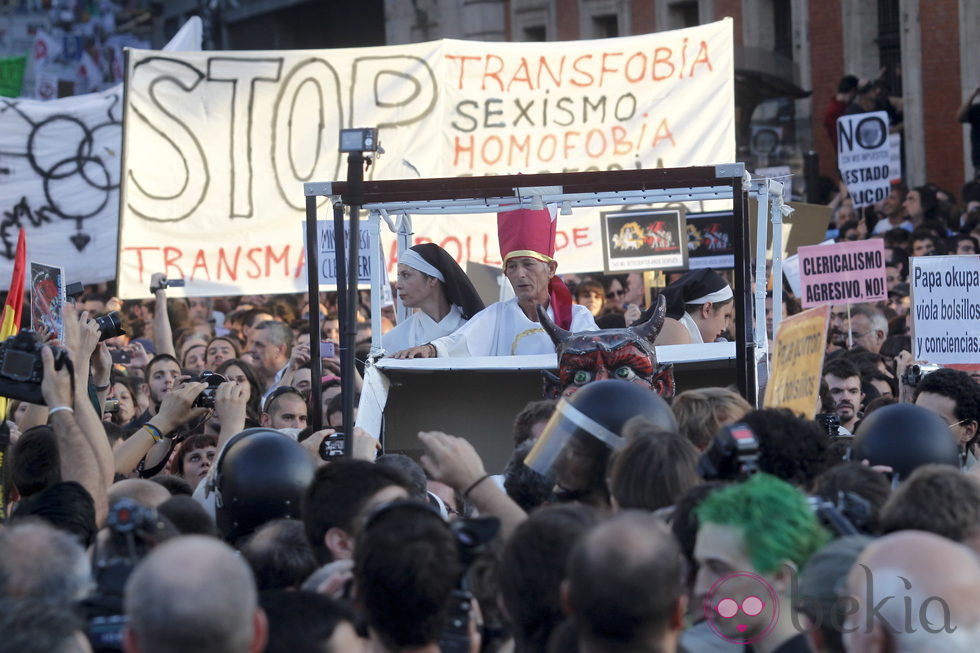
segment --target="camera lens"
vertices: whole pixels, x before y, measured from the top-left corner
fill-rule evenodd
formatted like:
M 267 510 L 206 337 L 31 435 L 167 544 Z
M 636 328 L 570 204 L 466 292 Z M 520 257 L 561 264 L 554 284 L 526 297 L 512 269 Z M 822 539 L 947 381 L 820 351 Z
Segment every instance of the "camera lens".
M 125 334 L 120 317 L 119 312 L 114 311 L 94 319 L 99 326 L 101 333 L 99 342 Z

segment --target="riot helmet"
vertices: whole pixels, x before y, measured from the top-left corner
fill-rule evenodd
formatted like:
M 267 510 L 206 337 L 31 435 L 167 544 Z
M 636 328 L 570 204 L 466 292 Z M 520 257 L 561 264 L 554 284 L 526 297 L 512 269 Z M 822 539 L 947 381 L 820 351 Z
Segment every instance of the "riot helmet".
M 588 384 L 570 397 L 561 398 L 553 414 L 525 461 L 526 466 L 543 475 L 553 474 L 559 487 L 569 493 L 583 493 L 605 487 L 606 465 L 611 454 L 625 446 L 627 440 L 621 435 L 625 425 L 631 418 L 642 417 L 661 429 L 677 432 L 677 425 L 669 405 L 653 391 L 633 383 L 620 380 L 603 380 Z
M 239 433 L 229 440 L 218 456 L 210 488 L 216 494 L 215 507 L 216 526 L 226 541 L 233 542 L 255 530 L 268 521 L 283 518 L 300 519 L 302 499 L 315 474 L 316 464 L 300 444 L 276 430 L 267 428 L 250 428 Z
M 884 465 L 893 468 L 893 480 L 898 481 L 908 478 L 917 467 L 928 463 L 946 464 L 958 467 L 960 463 L 959 447 L 956 439 L 946 423 L 935 413 L 914 404 L 901 403 L 886 406 L 875 411 L 860 423 L 852 445 L 850 458 L 857 461 L 868 460 L 871 465 Z

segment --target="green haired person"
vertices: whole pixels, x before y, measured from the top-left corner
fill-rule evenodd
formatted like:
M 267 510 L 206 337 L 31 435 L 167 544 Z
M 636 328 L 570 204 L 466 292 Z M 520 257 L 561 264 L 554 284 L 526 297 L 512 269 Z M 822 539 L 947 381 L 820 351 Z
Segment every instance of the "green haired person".
M 747 650 L 763 653 L 793 653 L 811 650 L 804 634 L 796 629 L 791 597 L 794 577 L 812 555 L 828 541 L 829 535 L 818 523 L 803 494 L 791 485 L 771 475 L 759 473 L 742 483 L 711 493 L 696 510 L 700 523 L 694 553 L 699 568 L 694 591 L 696 600 L 703 600 L 704 616 L 715 635 L 729 642 L 745 645 Z

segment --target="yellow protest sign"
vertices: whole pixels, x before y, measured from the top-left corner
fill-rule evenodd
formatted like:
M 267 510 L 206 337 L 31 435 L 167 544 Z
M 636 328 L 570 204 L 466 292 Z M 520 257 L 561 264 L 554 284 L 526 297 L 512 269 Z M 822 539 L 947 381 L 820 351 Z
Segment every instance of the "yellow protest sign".
M 800 414 L 807 419 L 814 419 L 826 344 L 826 336 L 830 311 L 829 305 L 823 305 L 784 319 L 781 323 L 774 343 L 770 378 L 766 389 L 764 406 L 768 408 L 783 407 Z

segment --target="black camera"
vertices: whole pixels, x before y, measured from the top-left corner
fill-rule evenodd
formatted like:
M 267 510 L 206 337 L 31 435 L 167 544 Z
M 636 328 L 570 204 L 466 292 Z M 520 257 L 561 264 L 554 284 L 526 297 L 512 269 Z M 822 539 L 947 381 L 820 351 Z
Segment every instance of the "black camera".
M 469 625 L 471 606 L 473 599 L 468 578 L 468 571 L 473 562 L 485 549 L 486 545 L 496 537 L 500 530 L 501 524 L 497 517 L 479 517 L 477 518 L 460 519 L 450 522 L 450 527 L 456 538 L 462 571 L 456 587 L 452 593 L 448 622 L 439 639 L 439 646 L 441 653 L 466 653 L 470 650 Z
M 96 583 L 96 591 L 81 603 L 88 622 L 87 635 L 95 653 L 122 651 L 122 634 L 127 622 L 123 607 L 124 588 L 127 580 L 137 563 L 160 541 L 176 534 L 173 529 L 153 508 L 148 508 L 129 498 L 123 498 L 116 501 L 109 510 L 106 520 L 109 538 L 101 544 L 96 544 L 93 569 Z
M 738 423 L 730 426 L 722 427 L 714 437 L 709 446 L 699 458 L 697 469 L 701 477 L 707 480 L 732 480 L 748 477 L 756 471 L 759 446 L 757 436 L 747 424 Z
M 834 412 L 829 413 L 819 413 L 815 415 L 815 420 L 818 424 L 827 434 L 831 439 L 839 437 L 840 422 L 840 418 L 838 414 Z
M 319 454 L 321 459 L 329 462 L 344 455 L 344 441 L 345 437 L 344 433 L 336 432 L 323 438 L 319 447 Z
M 169 280 L 164 277 L 158 285 L 150 288 L 150 293 L 155 294 L 157 290 L 164 289 L 168 287 L 185 287 L 186 283 L 184 279 L 177 279 Z
M 0 344 L 0 396 L 42 405 L 46 405 L 41 392 L 41 382 L 43 378 L 43 365 L 41 354 L 43 346 L 37 339 L 34 331 L 24 329 Z M 70 362 L 65 350 L 53 348 L 55 369 L 61 369 Z
M 101 332 L 99 341 L 101 342 L 118 336 L 126 333 L 122 325 L 120 314 L 116 310 L 102 316 L 96 317 L 95 320 L 98 325 Z
M 215 404 L 215 393 L 218 386 L 222 383 L 226 382 L 227 378 L 220 374 L 206 370 L 198 377 L 191 379 L 191 381 L 208 383 L 208 385 L 195 400 L 192 405 L 193 407 L 214 408 Z
M 929 364 L 922 365 L 916 364 L 908 366 L 901 378 L 902 383 L 907 386 L 914 387 L 920 383 L 923 377 L 941 368 L 941 365 Z

